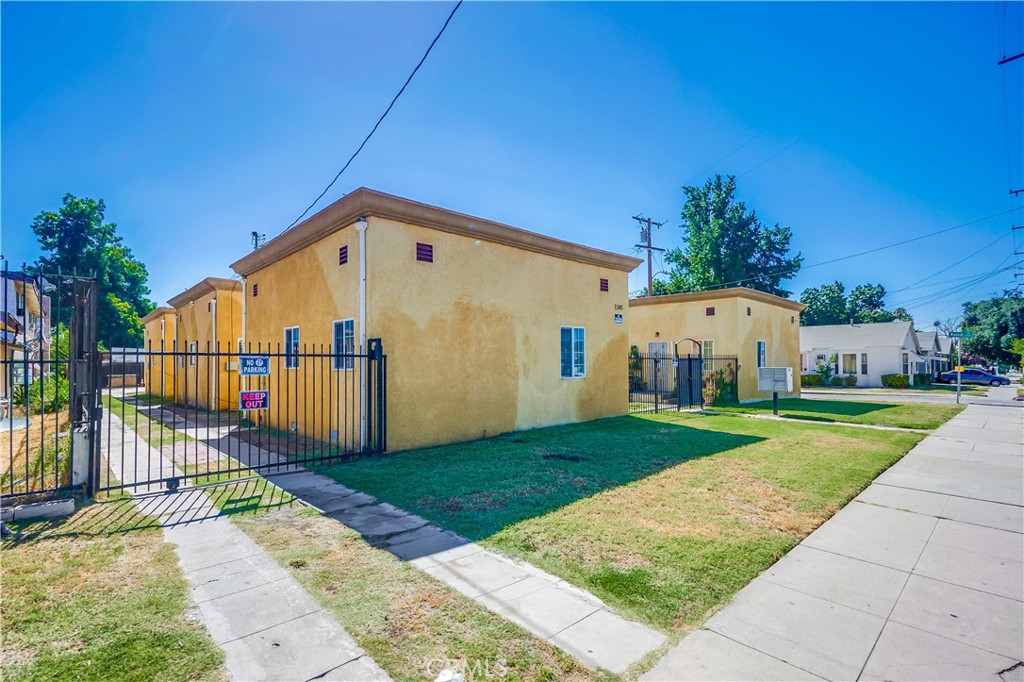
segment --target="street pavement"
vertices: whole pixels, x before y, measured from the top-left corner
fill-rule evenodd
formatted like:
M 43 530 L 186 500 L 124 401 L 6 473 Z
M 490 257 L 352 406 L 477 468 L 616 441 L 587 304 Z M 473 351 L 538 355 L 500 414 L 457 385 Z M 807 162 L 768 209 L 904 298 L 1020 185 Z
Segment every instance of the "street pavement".
M 805 399 L 868 402 L 956 404 L 956 393 L 943 391 L 915 391 L 911 389 L 899 392 L 876 392 L 871 389 L 815 389 L 802 389 L 801 397 Z M 1011 384 L 1010 386 L 989 388 L 985 395 L 971 394 L 961 394 L 960 404 L 968 404 L 1024 408 L 1024 401 L 1013 400 L 1019 384 Z
M 642 680 L 794 680 L 799 679 L 862 680 L 990 680 L 1001 682 L 1024 679 L 1024 437 L 1024 412 L 1018 409 L 973 404 L 920 443 L 847 506 L 736 595 L 730 603 L 668 653 Z

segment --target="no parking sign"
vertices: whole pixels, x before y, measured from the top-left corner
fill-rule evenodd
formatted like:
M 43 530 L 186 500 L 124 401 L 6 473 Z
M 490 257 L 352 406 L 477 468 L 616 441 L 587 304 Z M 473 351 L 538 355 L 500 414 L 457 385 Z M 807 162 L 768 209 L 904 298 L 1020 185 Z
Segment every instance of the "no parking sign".
M 269 355 L 239 355 L 239 372 L 240 376 L 269 376 L 270 372 L 270 368 Z

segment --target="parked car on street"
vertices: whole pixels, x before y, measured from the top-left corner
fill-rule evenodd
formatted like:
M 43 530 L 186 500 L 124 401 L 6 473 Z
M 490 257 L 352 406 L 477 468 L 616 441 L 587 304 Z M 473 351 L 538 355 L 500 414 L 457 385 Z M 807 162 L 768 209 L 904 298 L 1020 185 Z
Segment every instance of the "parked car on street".
M 997 386 L 1003 386 L 1008 385 L 1012 382 L 1008 377 L 989 373 L 981 370 L 968 368 L 961 374 L 961 384 L 973 384 Z M 938 382 L 943 383 L 953 384 L 957 383 L 957 373 L 952 371 L 942 372 L 938 377 Z

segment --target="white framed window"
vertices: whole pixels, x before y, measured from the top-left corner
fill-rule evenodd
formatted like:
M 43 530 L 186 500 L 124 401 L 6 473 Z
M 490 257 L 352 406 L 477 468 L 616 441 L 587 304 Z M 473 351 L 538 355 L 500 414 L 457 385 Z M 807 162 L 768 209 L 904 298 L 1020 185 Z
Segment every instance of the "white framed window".
M 354 318 L 334 321 L 332 327 L 332 350 L 333 354 L 332 365 L 334 370 L 354 370 Z
M 702 357 L 714 357 L 714 340 L 706 339 L 701 342 L 701 349 Z
M 902 374 L 909 375 L 909 354 L 903 351 L 902 356 Z
M 860 363 L 860 372 L 863 376 L 868 374 L 868 353 L 862 353 Z
M 188 366 L 195 366 L 197 357 L 197 342 L 189 342 L 188 347 L 189 351 L 188 356 Z
M 843 354 L 842 359 L 842 370 L 843 374 L 856 374 L 856 354 Z
M 586 376 L 585 369 L 585 329 L 581 327 L 560 327 L 560 362 L 562 378 L 581 378 Z
M 757 366 L 758 368 L 767 366 L 766 355 L 767 355 L 766 348 L 766 342 L 762 340 L 758 340 L 756 345 L 757 359 Z
M 295 369 L 299 367 L 299 326 L 285 328 L 284 333 L 284 365 L 285 369 Z

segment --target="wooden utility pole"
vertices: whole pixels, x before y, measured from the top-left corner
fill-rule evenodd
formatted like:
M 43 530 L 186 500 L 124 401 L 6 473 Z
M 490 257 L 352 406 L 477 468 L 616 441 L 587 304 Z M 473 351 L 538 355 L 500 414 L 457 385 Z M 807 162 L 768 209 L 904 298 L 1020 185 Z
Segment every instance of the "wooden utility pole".
M 637 221 L 641 226 L 640 244 L 635 245 L 647 251 L 647 296 L 653 296 L 653 264 L 652 251 L 664 251 L 665 249 L 653 247 L 652 242 L 652 231 L 654 227 L 662 227 L 663 223 L 653 221 L 649 218 L 645 218 L 638 216 L 633 216 L 633 219 Z

